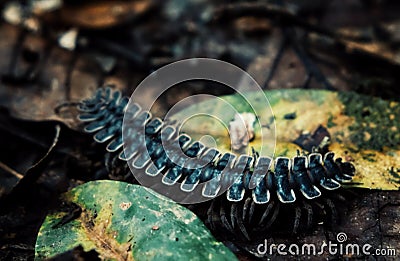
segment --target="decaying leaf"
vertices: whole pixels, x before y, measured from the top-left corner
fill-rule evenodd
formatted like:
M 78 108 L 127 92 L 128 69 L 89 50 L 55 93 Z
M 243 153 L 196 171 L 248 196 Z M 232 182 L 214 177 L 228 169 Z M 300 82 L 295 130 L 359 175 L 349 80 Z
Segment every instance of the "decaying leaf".
M 217 242 L 201 222 L 192 212 L 170 200 L 144 187 L 116 181 L 96 181 L 86 183 L 75 188 L 66 194 L 67 203 L 78 205 L 82 210 L 79 216 L 67 222 L 62 218 L 69 214 L 61 212 L 47 216 L 39 232 L 36 244 L 36 259 L 42 259 L 52 257 L 81 245 L 86 253 L 94 248 L 101 259 L 110 260 L 236 260 L 235 256 L 221 243 Z
M 15 170 L 9 166 L 8 166 L 0 160 L 0 169 L 4 170 L 6 174 L 0 176 L 0 198 L 14 190 L 23 189 L 24 185 L 33 183 L 39 178 L 43 171 L 43 169 L 49 162 L 51 153 L 53 152 L 55 147 L 58 143 L 61 129 L 59 125 L 55 125 L 55 132 L 52 144 L 49 147 L 46 153 L 39 160 L 24 171 L 24 174 L 19 173 Z
M 272 138 L 274 126 L 273 119 L 275 117 L 276 133 L 276 145 L 275 156 L 285 156 L 292 157 L 296 155 L 296 149 L 305 150 L 293 143 L 301 135 L 312 134 L 321 126 L 326 129 L 332 139 L 328 148 L 338 156 L 353 163 L 357 169 L 352 186 L 367 188 L 396 190 L 400 188 L 400 107 L 398 103 L 349 92 L 335 92 L 315 90 L 295 90 L 277 90 L 264 92 L 272 106 L 273 116 L 265 109 L 257 116 L 260 122 L 255 129 L 255 139 L 248 145 L 258 150 L 270 151 L 274 148 L 264 148 L 272 143 L 264 141 Z M 223 151 L 230 151 L 230 142 L 227 129 L 220 124 L 216 124 L 212 117 L 201 116 L 190 120 L 190 124 L 185 124 L 181 129 L 196 139 L 206 134 L 215 136 L 218 148 Z M 227 122 L 232 117 L 231 113 L 220 113 L 226 111 L 232 111 L 223 106 L 215 107 L 213 99 L 200 104 L 196 104 L 175 115 L 173 119 L 183 119 L 189 115 L 193 115 L 200 108 L 207 108 L 210 115 L 224 115 L 222 121 Z M 238 95 L 222 97 L 240 113 L 253 111 L 249 105 Z M 260 104 L 258 100 L 260 93 L 250 94 L 249 102 L 255 110 L 265 108 L 265 104 Z M 288 118 L 287 114 L 296 115 Z M 214 110 L 219 110 L 219 114 Z
M 87 3 L 77 6 L 66 6 L 57 13 L 49 14 L 45 17 L 51 21 L 60 19 L 66 24 L 82 28 L 99 29 L 106 28 L 122 24 L 128 22 L 147 11 L 148 11 L 152 4 L 152 2 L 147 0 L 141 0 L 137 1 L 101 1 L 93 3 Z

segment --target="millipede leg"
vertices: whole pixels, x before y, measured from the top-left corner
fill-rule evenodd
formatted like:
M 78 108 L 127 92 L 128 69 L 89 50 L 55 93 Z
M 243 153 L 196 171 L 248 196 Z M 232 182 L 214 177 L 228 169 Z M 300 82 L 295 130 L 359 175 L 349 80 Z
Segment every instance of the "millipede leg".
M 242 219 L 245 220 L 246 218 L 246 214 L 250 211 L 249 207 L 252 201 L 250 197 L 248 197 L 248 199 L 247 197 L 243 206 L 243 210 Z
M 262 231 L 264 231 L 268 229 L 275 221 L 279 213 L 280 205 L 278 202 L 277 204 L 273 201 L 271 201 L 270 205 L 269 203 L 261 218 L 258 224 L 258 226 L 260 226 Z M 273 211 L 272 215 L 267 222 L 267 218 L 272 209 Z
M 215 200 L 213 200 L 210 206 L 207 211 L 207 219 L 211 230 L 215 230 L 214 217 L 214 212 L 215 212 L 214 210 Z
M 280 206 L 279 202 L 274 209 L 273 214 L 266 224 L 265 227 L 265 229 L 268 229 L 275 221 L 279 213 Z
M 359 196 L 355 192 L 350 190 L 342 189 L 343 190 L 338 190 L 337 193 L 331 194 L 330 197 L 331 198 L 336 201 L 338 201 L 344 203 L 348 202 L 348 199 L 351 198 L 358 198 Z
M 293 234 L 297 234 L 300 222 L 301 214 L 301 208 L 298 206 L 296 206 L 295 209 L 295 217 L 293 227 Z
M 331 224 L 337 224 L 339 221 L 339 216 L 335 205 L 331 199 L 324 199 L 326 206 L 328 206 L 329 207 L 331 219 L 330 218 Z
M 304 209 L 307 211 L 307 230 L 311 229 L 313 222 L 313 209 L 311 205 L 306 202 L 303 202 Z
M 256 205 L 254 201 L 251 201 L 250 209 L 249 212 L 248 223 L 251 223 L 253 219 L 255 209 L 255 205 Z
M 104 164 L 107 171 L 109 173 L 111 172 L 113 168 L 112 167 L 112 158 L 110 153 L 106 153 L 104 157 Z
M 229 222 L 226 216 L 226 212 L 224 207 L 222 204 L 220 207 L 220 219 L 225 228 L 233 234 L 234 234 L 234 230 L 230 223 Z
M 319 202 L 315 202 L 315 205 L 322 211 L 324 216 L 328 215 L 327 214 L 326 210 L 324 205 Z
M 241 213 L 240 214 L 240 209 L 242 209 L 243 212 L 243 208 L 241 208 L 240 208 L 238 212 L 239 215 L 237 217 L 237 223 L 239 227 L 240 230 L 245 237 L 246 239 L 250 241 L 250 237 L 248 233 L 244 223 L 244 219 L 241 218 L 242 215 L 240 215 Z
M 272 200 L 270 204 L 269 203 L 266 209 L 261 217 L 261 218 L 258 224 L 259 225 L 263 224 L 268 216 L 270 212 L 274 207 L 274 203 L 275 204 Z
M 232 228 L 235 228 L 235 224 L 237 219 L 237 205 L 235 202 L 234 205 L 233 203 L 231 207 L 230 216 L 231 220 Z

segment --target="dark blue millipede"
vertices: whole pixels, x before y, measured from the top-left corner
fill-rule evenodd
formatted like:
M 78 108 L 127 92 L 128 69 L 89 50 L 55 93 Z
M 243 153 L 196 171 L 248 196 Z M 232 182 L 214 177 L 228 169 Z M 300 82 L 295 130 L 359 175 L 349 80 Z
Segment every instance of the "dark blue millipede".
M 309 208 L 307 202 L 318 198 L 322 195 L 321 188 L 328 191 L 338 190 L 342 182 L 351 180 L 355 173 L 355 169 L 352 163 L 344 161 L 340 158 L 334 158 L 334 152 L 328 152 L 324 154 L 313 152 L 308 155 L 302 155 L 298 152 L 294 158 L 282 157 L 272 158 L 259 155 L 255 152 L 251 155 L 241 155 L 237 157 L 229 152 L 223 154 L 214 148 L 206 148 L 200 141 L 194 141 L 186 134 L 179 134 L 173 126 L 158 118 L 153 118 L 150 112 L 142 110 L 138 104 L 128 105 L 129 97 L 121 97 L 120 91 L 114 91 L 109 87 L 98 89 L 95 95 L 91 99 L 83 100 L 78 107 L 80 113 L 79 120 L 85 123 L 84 132 L 93 133 L 94 140 L 99 143 L 107 143 L 106 150 L 118 156 L 121 161 L 131 161 L 133 166 L 138 169 L 144 169 L 146 174 L 152 176 L 163 175 L 162 182 L 166 185 L 175 185 L 180 182 L 180 189 L 185 192 L 190 193 L 201 183 L 205 183 L 202 192 L 202 196 L 215 200 L 224 200 L 230 207 L 226 210 L 226 204 L 212 202 L 208 214 L 208 221 L 212 228 L 216 222 L 215 216 L 219 216 L 218 222 L 231 232 L 240 231 L 246 238 L 250 238 L 248 224 L 252 223 L 264 228 L 271 226 L 277 215 L 278 202 L 286 204 L 295 203 L 299 193 L 304 196 L 305 209 Z M 123 152 L 122 125 L 124 114 L 129 123 L 124 135 L 129 145 Z M 301 210 L 295 210 L 294 232 L 298 229 Z M 264 207 L 258 216 L 258 222 L 252 219 L 260 206 Z M 231 184 L 222 195 L 217 194 L 224 189 L 224 184 Z M 324 203 L 333 208 L 332 203 L 328 201 Z M 164 142 L 169 146 L 163 146 L 161 142 L 161 136 Z M 188 157 L 183 157 L 178 151 L 182 151 Z M 312 216 L 312 212 L 307 211 L 308 215 Z M 142 153 L 145 149 L 149 153 Z M 241 211 L 238 211 L 239 202 Z M 258 231 L 252 227 L 250 230 Z M 218 209 L 214 205 L 220 205 Z

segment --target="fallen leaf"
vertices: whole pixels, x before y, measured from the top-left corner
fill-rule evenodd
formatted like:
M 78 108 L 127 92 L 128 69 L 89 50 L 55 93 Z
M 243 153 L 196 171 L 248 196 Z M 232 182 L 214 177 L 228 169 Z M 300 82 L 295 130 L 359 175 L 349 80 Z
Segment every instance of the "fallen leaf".
M 112 181 L 93 181 L 81 185 L 66 193 L 65 197 L 68 203 L 72 202 L 82 208 L 80 216 L 68 222 L 63 222 L 60 226 L 60 221 L 66 214 L 61 212 L 47 216 L 39 232 L 36 244 L 35 255 L 37 259 L 49 258 L 68 251 L 80 245 L 85 252 L 95 249 L 101 259 L 113 260 L 236 260 L 235 256 L 221 243 L 216 241 L 200 220 L 189 210 L 147 188 L 122 182 Z

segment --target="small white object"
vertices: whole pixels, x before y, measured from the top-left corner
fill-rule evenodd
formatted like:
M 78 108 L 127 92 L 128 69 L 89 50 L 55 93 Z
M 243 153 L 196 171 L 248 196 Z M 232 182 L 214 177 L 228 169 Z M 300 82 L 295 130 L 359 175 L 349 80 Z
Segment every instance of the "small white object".
M 72 28 L 60 36 L 58 41 L 60 46 L 66 49 L 71 51 L 75 49 L 78 35 L 78 29 L 74 28 Z
M 41 14 L 46 12 L 50 12 L 58 9 L 62 7 L 63 3 L 63 1 L 61 0 L 35 0 L 31 2 L 33 13 L 37 14 Z
M 5 7 L 3 11 L 3 17 L 5 21 L 13 25 L 17 25 L 21 24 L 22 20 L 23 12 L 22 8 L 20 4 L 16 2 L 9 2 Z
M 257 117 L 252 113 L 245 112 L 247 113 L 236 113 L 234 119 L 229 124 L 229 132 L 231 139 L 231 145 L 232 149 L 236 151 L 248 146 L 250 140 L 254 139 L 254 124 Z

